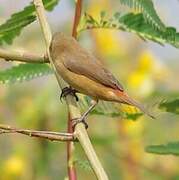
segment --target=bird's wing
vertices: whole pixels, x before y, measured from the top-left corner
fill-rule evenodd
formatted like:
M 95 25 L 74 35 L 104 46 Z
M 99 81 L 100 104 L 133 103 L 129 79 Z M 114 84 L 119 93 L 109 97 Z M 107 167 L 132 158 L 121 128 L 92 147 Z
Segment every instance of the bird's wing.
M 71 54 L 72 53 L 65 53 L 63 57 L 63 62 L 66 68 L 73 72 L 77 73 L 78 74 L 83 75 L 89 78 L 106 86 L 123 91 L 123 87 L 113 75 L 111 72 L 104 68 L 100 61 L 95 57 L 91 54 L 86 51 L 86 50 L 79 48 L 80 49 L 76 49 L 76 51 Z

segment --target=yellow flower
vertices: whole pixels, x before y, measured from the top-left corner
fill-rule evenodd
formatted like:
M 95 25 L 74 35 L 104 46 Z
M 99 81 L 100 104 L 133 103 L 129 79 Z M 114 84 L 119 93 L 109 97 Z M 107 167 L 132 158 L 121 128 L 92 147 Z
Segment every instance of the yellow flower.
M 108 56 L 115 56 L 119 55 L 120 52 L 123 51 L 121 47 L 120 46 L 120 40 L 115 32 L 107 29 L 103 29 L 101 32 L 101 30 L 97 30 L 93 31 L 94 33 L 95 38 L 96 42 L 97 47 L 98 45 L 98 49 L 100 53 L 100 54 Z
M 156 59 L 155 58 L 152 54 L 152 53 L 148 51 L 144 51 L 140 56 L 138 62 L 139 62 L 138 65 L 134 71 L 129 74 L 128 82 L 129 88 L 133 90 L 134 91 L 138 91 L 141 96 L 146 96 L 148 95 L 153 91 L 154 87 L 154 83 L 152 77 L 153 67 L 154 67 L 156 63 Z
M 109 1 L 105 1 L 101 0 L 96 1 L 92 0 L 90 6 L 88 10 L 88 13 L 92 15 L 96 20 L 100 20 L 100 12 L 104 10 L 108 10 L 110 6 L 109 3 Z
M 139 111 L 136 107 L 123 104 L 121 104 L 120 107 L 120 111 L 128 113 L 138 113 Z
M 24 163 L 23 159 L 21 157 L 13 156 L 11 157 L 5 161 L 4 168 L 3 166 L 3 171 L 4 175 L 9 176 L 7 175 L 12 176 L 17 176 L 21 175 L 24 169 L 25 164 Z
M 139 94 L 144 97 L 150 95 L 151 91 L 152 92 L 154 88 L 154 83 L 151 76 L 149 75 L 151 74 L 146 74 L 139 71 L 140 72 L 137 72 L 131 73 L 128 80 L 129 88 L 133 90 L 133 91 L 137 91 L 138 93 Z
M 120 52 L 123 52 L 123 47 L 119 46 L 121 44 L 120 39 L 117 35 L 117 32 L 107 29 L 100 29 L 98 30 L 94 30 L 92 31 L 94 35 L 96 42 L 97 47 L 100 54 L 110 56 L 114 56 L 119 55 Z M 88 13 L 94 17 L 99 23 L 100 20 L 100 12 L 102 11 L 106 11 L 109 13 L 111 8 L 110 7 L 110 1 L 105 1 L 99 0 L 97 1 L 92 1 L 91 4 L 90 8 L 88 9 Z
M 139 65 L 138 70 L 145 73 L 150 72 L 152 70 L 155 63 L 155 58 L 152 54 L 151 52 L 145 51 L 140 55 L 139 60 Z
M 126 132 L 130 137 L 135 139 L 137 136 L 138 138 L 142 135 L 143 131 L 143 122 L 139 120 L 135 121 L 128 120 L 124 120 L 123 123 L 122 122 L 124 132 Z
M 141 84 L 142 84 L 144 79 L 145 79 L 143 75 L 139 72 L 136 71 L 132 73 L 131 74 L 129 77 L 129 84 L 135 87 L 139 87 L 140 85 Z

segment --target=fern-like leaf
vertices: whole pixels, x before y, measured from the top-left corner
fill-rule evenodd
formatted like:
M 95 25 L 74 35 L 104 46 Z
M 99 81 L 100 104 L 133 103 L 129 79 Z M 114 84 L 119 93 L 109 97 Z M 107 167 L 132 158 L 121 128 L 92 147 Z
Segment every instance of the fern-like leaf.
M 28 63 L 26 64 L 20 64 L 16 66 L 11 67 L 11 68 L 6 70 L 0 71 L 0 83 L 3 84 L 11 84 L 16 82 L 20 82 L 30 80 L 34 78 L 49 74 L 52 74 L 52 71 L 47 64 L 32 64 Z
M 172 113 L 177 114 L 179 114 L 179 99 L 176 99 L 174 100 L 162 102 L 159 104 L 159 109 L 163 110 L 163 111 Z
M 134 120 L 138 120 L 138 118 L 142 116 L 142 113 L 141 113 L 135 108 L 125 105 L 124 105 L 117 103 L 108 102 L 104 101 L 100 101 L 93 111 L 92 110 L 91 114 L 100 115 L 104 115 L 110 117 L 118 117 L 122 119 L 126 119 L 136 121 Z M 84 96 L 80 98 L 79 105 L 82 111 L 86 111 L 86 109 L 88 109 L 91 104 L 90 105 L 91 99 L 91 98 L 87 96 Z
M 171 142 L 165 145 L 153 145 L 147 146 L 145 150 L 147 151 L 145 152 L 158 154 L 169 155 L 174 155 L 179 156 L 179 142 Z
M 158 43 L 162 45 L 166 43 L 173 45 L 173 46 L 178 48 L 179 46 L 179 34 L 174 27 L 166 27 L 166 31 L 160 31 L 155 29 L 150 25 L 146 22 L 141 13 L 137 14 L 130 13 L 123 15 L 119 13 L 115 13 L 111 18 L 109 17 L 104 17 L 100 20 L 98 21 L 95 19 L 90 15 L 86 13 L 85 13 L 81 20 L 81 22 L 78 31 L 83 31 L 89 29 L 100 28 L 104 28 L 120 30 L 128 32 L 131 32 L 136 34 L 144 40 L 150 40 Z
M 157 14 L 157 13 L 154 7 L 152 0 L 120 0 L 121 3 L 130 7 L 130 8 L 134 8 L 136 10 L 141 12 L 142 13 L 145 20 L 147 22 L 157 29 L 160 30 L 164 31 L 165 30 L 165 26 L 164 25 Z
M 5 23 L 0 25 L 0 44 L 4 43 L 11 44 L 14 38 L 19 35 L 22 29 L 29 24 L 35 21 L 36 19 L 35 12 L 35 8 L 33 4 L 31 3 L 30 5 L 24 8 L 25 9 L 21 11 L 12 15 Z M 46 10 L 51 11 L 55 6 L 58 2 L 60 0 L 43 0 L 44 5 L 46 9 Z

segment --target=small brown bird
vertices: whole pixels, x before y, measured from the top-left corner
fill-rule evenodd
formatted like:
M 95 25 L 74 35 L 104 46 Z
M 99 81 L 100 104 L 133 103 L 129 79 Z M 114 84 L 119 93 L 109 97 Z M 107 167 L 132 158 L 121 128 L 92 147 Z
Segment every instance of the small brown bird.
M 107 70 L 97 58 L 89 52 L 82 47 L 73 37 L 65 35 L 61 32 L 55 34 L 52 39 L 50 50 L 51 56 L 57 71 L 60 75 L 72 88 L 65 88 L 61 93 L 67 94 L 71 92 L 75 93 L 74 92 L 74 88 L 78 92 L 82 93 L 91 97 L 95 100 L 88 110 L 78 121 L 83 121 L 87 115 L 95 106 L 99 100 L 111 101 L 115 102 L 122 103 L 134 106 L 138 108 L 143 112 L 153 118 L 153 116 L 141 105 L 128 96 L 128 95 L 124 90 L 122 86 L 109 70 Z

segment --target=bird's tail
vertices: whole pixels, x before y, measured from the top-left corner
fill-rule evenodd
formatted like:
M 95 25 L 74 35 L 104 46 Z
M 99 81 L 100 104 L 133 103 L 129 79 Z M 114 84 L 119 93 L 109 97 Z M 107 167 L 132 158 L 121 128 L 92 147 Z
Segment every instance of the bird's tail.
M 154 115 L 150 112 L 143 106 L 139 103 L 128 96 L 127 93 L 123 92 L 121 97 L 121 94 L 120 97 L 119 103 L 120 102 L 130 105 L 137 107 L 137 108 L 150 117 L 154 119 L 155 119 Z

